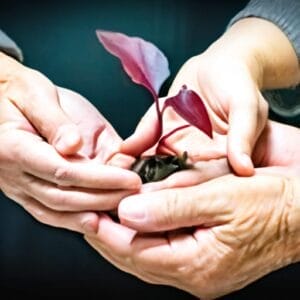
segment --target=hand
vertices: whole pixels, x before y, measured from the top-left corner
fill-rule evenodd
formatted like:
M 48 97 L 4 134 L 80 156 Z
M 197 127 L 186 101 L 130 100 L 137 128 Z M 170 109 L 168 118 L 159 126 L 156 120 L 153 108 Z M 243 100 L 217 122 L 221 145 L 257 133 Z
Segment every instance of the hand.
M 24 66 L 12 58 L 0 52 L 0 101 L 5 100 L 11 102 L 25 117 L 33 126 L 39 134 L 55 147 L 57 151 L 64 155 L 76 153 L 80 148 L 82 144 L 82 140 L 77 127 L 67 116 L 60 107 L 58 93 L 57 89 L 53 83 L 41 73 L 37 71 Z
M 177 94 L 179 90 L 184 84 L 198 93 L 205 103 L 213 126 L 213 137 L 208 148 L 210 152 L 209 158 L 215 153 L 216 157 L 227 155 L 232 169 L 241 176 L 252 175 L 254 171 L 251 156 L 257 140 L 264 129 L 267 119 L 268 106 L 261 93 L 260 89 L 284 87 L 295 85 L 300 80 L 300 71 L 295 51 L 284 34 L 273 24 L 267 21 L 254 18 L 249 18 L 237 22 L 203 53 L 188 60 L 179 71 L 169 91 L 169 95 Z M 125 141 L 122 150 L 133 155 L 140 154 L 155 144 L 155 126 L 150 126 L 156 122 L 155 110 L 151 108 L 139 125 L 136 131 L 129 139 Z M 182 124 L 182 120 L 172 112 L 164 120 L 164 124 L 174 128 Z M 187 148 L 193 157 L 196 152 L 203 156 L 203 146 L 192 138 L 188 144 L 196 145 L 191 149 Z M 185 136 L 183 129 L 178 136 L 171 136 L 177 143 L 169 141 L 168 148 L 176 152 L 183 136 Z M 276 46 L 277 52 L 272 51 Z
M 300 160 L 297 154 L 300 144 L 300 129 L 269 121 L 259 140 L 254 152 L 255 162 L 261 166 L 252 177 L 237 177 L 232 174 L 226 175 L 192 187 L 169 189 L 135 195 L 122 200 L 119 206 L 119 216 L 121 224 L 115 223 L 106 215 L 101 215 L 97 235 L 86 234 L 86 240 L 102 255 L 119 268 L 138 277 L 147 282 L 170 285 L 187 291 L 201 298 L 214 298 L 237 290 L 270 272 L 300 259 L 300 254 L 293 252 L 298 250 L 299 232 Z
M 118 167 L 124 168 L 134 161 L 130 156 L 118 155 L 121 139 L 112 127 L 90 103 L 80 95 L 65 89 L 58 88 L 58 106 L 73 124 L 77 124 L 77 131 L 82 137 L 83 145 L 76 155 L 70 156 L 62 156 L 38 134 L 36 130 L 17 107 L 9 99 L 3 98 L 0 103 L 0 188 L 7 196 L 20 204 L 39 221 L 53 226 L 62 227 L 81 232 L 88 230 L 96 230 L 98 218 L 94 211 L 115 209 L 121 198 L 138 190 L 140 183 L 139 177 L 134 173 Z M 38 117 L 42 120 L 46 116 L 52 113 L 45 104 L 43 109 Z
M 123 209 L 136 209 L 136 213 L 127 218 L 127 222 L 140 231 L 152 232 L 144 234 L 112 221 L 107 215 L 101 215 L 97 234 L 85 236 L 87 242 L 109 261 L 120 269 L 132 274 L 149 283 L 168 285 L 184 290 L 202 299 L 213 299 L 239 289 L 274 270 L 300 260 L 299 243 L 300 193 L 300 180 L 293 179 L 277 175 L 256 175 L 252 177 L 237 177 L 233 175 L 226 175 L 197 186 L 179 189 L 167 190 L 141 195 L 124 201 Z M 169 230 L 166 232 L 153 233 L 154 230 Z

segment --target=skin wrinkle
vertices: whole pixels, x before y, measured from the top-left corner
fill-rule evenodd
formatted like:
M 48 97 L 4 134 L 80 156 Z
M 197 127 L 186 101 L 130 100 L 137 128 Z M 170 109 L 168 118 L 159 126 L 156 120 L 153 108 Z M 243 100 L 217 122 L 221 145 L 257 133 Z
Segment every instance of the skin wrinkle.
M 291 252 L 293 252 L 293 249 L 289 251 L 289 244 L 293 245 L 295 240 L 294 233 L 294 229 L 291 223 L 291 214 L 293 210 L 296 205 L 296 198 L 293 187 L 293 181 L 287 178 L 283 181 L 282 194 L 283 196 L 286 200 L 285 205 L 283 208 L 281 219 L 280 218 L 283 229 L 280 230 L 284 233 L 281 234 L 285 237 L 286 244 L 285 242 L 285 247 L 286 251 L 282 252 L 287 254 L 285 258 L 287 265 L 291 261 L 293 261 L 293 255 L 291 257 Z M 294 261 L 297 261 L 297 259 L 295 260 Z
M 177 215 L 173 213 L 179 210 L 176 208 L 181 205 L 179 204 L 178 204 L 180 200 L 179 199 L 178 191 L 176 190 L 173 191 L 169 190 L 168 190 L 166 194 L 165 200 L 166 199 L 172 199 L 170 200 L 165 202 L 166 204 L 165 210 L 163 210 L 164 212 L 164 217 L 162 218 L 164 223 L 165 224 L 169 225 L 170 224 L 174 224 L 175 221 L 176 223 L 176 218 L 174 219 L 173 217 Z M 159 228 L 159 223 L 158 226 Z
M 70 167 L 69 169 L 68 166 L 64 165 L 60 165 L 56 167 L 53 173 L 53 177 L 57 185 L 62 186 L 70 186 L 70 183 L 67 182 L 70 181 L 71 173 Z

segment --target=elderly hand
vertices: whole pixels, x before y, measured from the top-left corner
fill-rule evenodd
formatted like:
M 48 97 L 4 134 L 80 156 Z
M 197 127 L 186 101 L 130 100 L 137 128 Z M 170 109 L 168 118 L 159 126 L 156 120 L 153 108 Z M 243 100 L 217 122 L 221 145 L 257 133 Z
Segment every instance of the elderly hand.
M 150 233 L 139 233 L 135 230 L 114 222 L 106 215 L 101 215 L 97 234 L 85 236 L 86 240 L 102 255 L 117 267 L 147 282 L 172 286 L 186 291 L 202 299 L 213 299 L 239 289 L 272 271 L 300 260 L 300 179 L 276 175 L 266 175 L 258 174 L 252 177 L 237 177 L 233 175 L 226 175 L 197 186 L 143 194 L 126 200 L 121 204 L 120 213 L 133 228 Z M 153 234 L 153 230 L 161 231 Z
M 62 111 L 71 124 L 76 124 L 76 132 L 81 135 L 83 144 L 75 156 L 62 156 L 48 143 L 41 137 L 33 125 L 14 102 L 6 98 L 0 100 L 0 188 L 7 196 L 20 204 L 39 221 L 53 226 L 62 227 L 81 232 L 96 230 L 98 222 L 98 215 L 93 211 L 111 210 L 116 208 L 121 198 L 138 190 L 140 186 L 140 179 L 136 174 L 120 167 L 125 168 L 134 161 L 132 157 L 118 154 L 121 140 L 110 124 L 104 118 L 88 101 L 78 94 L 65 89 L 57 88 L 57 109 Z M 36 117 L 46 126 L 43 130 L 53 131 L 52 123 L 47 124 L 56 104 L 49 103 L 39 96 L 35 100 L 41 109 Z M 72 135 L 72 128 L 69 133 Z
M 243 176 L 252 175 L 254 171 L 251 159 L 254 147 L 266 124 L 268 111 L 268 105 L 261 93 L 261 89 L 278 88 L 292 86 L 300 82 L 300 70 L 297 57 L 293 48 L 286 36 L 273 23 L 260 19 L 248 18 L 237 22 L 203 53 L 188 60 L 182 67 L 176 77 L 169 91 L 169 95 L 177 94 L 182 85 L 186 85 L 200 95 L 206 105 L 213 127 L 213 139 L 204 143 L 209 145 L 209 152 L 203 150 L 203 146 L 196 141 L 200 133 L 194 133 L 187 144 L 192 146 L 185 149 L 194 157 L 199 156 L 199 160 L 228 156 L 229 163 L 236 173 Z M 138 155 L 152 146 L 155 141 L 155 126 L 150 126 L 156 122 L 155 108 L 151 108 L 141 121 L 134 134 L 125 141 L 122 150 L 126 153 Z M 172 136 L 173 141 L 169 140 L 168 148 L 176 153 L 182 151 L 182 138 L 189 139 L 185 133 L 189 129 L 185 129 Z M 181 119 L 172 112 L 163 121 L 171 129 L 183 124 Z
M 261 166 L 255 170 L 256 174 L 251 177 L 238 177 L 232 174 L 225 175 L 201 184 L 190 187 L 176 188 L 138 194 L 123 199 L 119 206 L 119 217 L 122 224 L 116 223 L 105 214 L 101 214 L 97 234 L 86 234 L 85 238 L 97 251 L 117 267 L 150 283 L 170 285 L 186 291 L 198 297 L 212 299 L 241 288 L 272 271 L 299 260 L 300 206 L 300 158 L 297 154 L 300 144 L 300 129 L 273 122 L 269 122 L 259 140 L 254 152 L 255 162 Z

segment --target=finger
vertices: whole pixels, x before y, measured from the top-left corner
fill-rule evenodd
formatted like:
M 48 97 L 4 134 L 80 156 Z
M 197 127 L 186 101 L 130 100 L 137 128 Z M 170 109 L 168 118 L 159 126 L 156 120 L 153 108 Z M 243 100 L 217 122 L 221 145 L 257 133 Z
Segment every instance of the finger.
M 45 76 L 38 72 L 29 69 L 25 76 L 23 89 L 21 94 L 11 93 L 10 99 L 22 112 L 34 126 L 40 134 L 62 154 L 66 155 L 76 153 L 80 148 L 82 144 L 81 136 L 77 127 L 67 116 L 62 109 L 59 103 L 59 98 L 56 87 Z
M 135 192 L 135 190 L 116 190 L 112 191 L 110 190 L 92 189 L 65 187 L 59 186 L 27 174 L 23 176 L 22 183 L 19 183 L 19 187 L 24 189 L 26 193 L 40 202 L 49 208 L 60 211 L 103 211 L 115 209 L 118 205 L 121 199 Z
M 1 134 L 1 145 L 6 145 L 6 147 L 0 147 L 0 160 L 3 167 L 11 168 L 17 164 L 18 168 L 34 176 L 62 186 L 75 186 L 88 188 L 105 189 L 137 189 L 141 186 L 141 181 L 138 175 L 133 172 L 115 167 L 97 164 L 91 161 L 75 162 L 77 161 L 69 162 L 64 159 L 56 152 L 54 148 L 47 143 L 41 141 L 39 137 L 27 132 L 17 130 L 12 138 L 10 134 Z
M 121 153 L 117 153 L 106 163 L 109 165 L 125 169 L 131 169 L 132 166 L 135 161 L 135 158 L 131 156 Z
M 133 257 L 135 253 L 144 249 L 149 248 L 169 247 L 168 243 L 164 235 L 165 234 L 141 234 L 137 233 L 137 231 L 115 222 L 107 215 L 101 212 L 98 216 L 99 217 L 98 230 L 96 235 L 91 234 L 91 238 L 92 238 L 102 245 L 112 253 L 117 256 L 123 259 L 125 258 L 129 260 Z
M 106 248 L 111 249 L 111 251 L 122 257 L 129 255 L 131 248 L 131 244 L 137 232 L 134 230 L 126 227 L 113 221 L 109 216 L 103 213 L 99 213 L 98 216 L 99 217 L 98 228 L 96 238 L 99 243 L 103 243 Z
M 93 105 L 85 98 L 81 95 L 73 91 L 62 88 L 58 88 L 60 104 L 64 111 L 75 124 L 77 124 L 83 139 L 83 145 L 79 153 L 91 158 L 95 158 L 104 164 L 114 153 L 118 152 L 122 141 L 120 137 L 111 125 Z
M 104 243 L 100 243 L 97 239 L 93 238 L 90 236 L 85 236 L 85 240 L 102 256 L 108 261 L 115 266 L 121 270 L 125 272 L 133 275 L 146 282 L 153 284 L 162 284 L 164 283 L 170 285 L 170 278 L 176 276 L 174 273 L 167 272 L 165 268 L 166 264 L 170 265 L 174 265 L 178 260 L 177 258 L 173 263 L 170 258 L 170 254 L 173 254 L 169 246 L 168 250 L 169 250 L 167 254 L 160 247 L 150 247 L 146 249 L 148 251 L 134 251 L 136 247 L 131 247 L 133 248 L 130 254 L 125 258 L 116 253 L 110 248 L 104 246 Z M 148 242 L 150 241 L 146 238 L 139 239 L 139 241 Z M 157 270 L 163 269 L 166 274 L 163 274 Z M 168 241 L 165 239 L 164 241 L 165 245 L 168 245 Z M 180 263 L 176 263 L 176 267 L 180 266 Z M 173 282 L 177 282 L 176 278 Z M 173 270 L 176 268 L 172 268 L 172 272 Z M 168 260 L 168 263 L 165 261 Z
M 78 232 L 80 233 L 89 234 L 97 232 L 98 224 L 98 217 L 97 213 L 91 212 L 80 212 L 76 213 L 66 212 L 58 212 L 50 209 L 46 207 L 28 195 L 27 197 L 23 199 L 23 208 L 35 218 L 35 219 L 44 224 L 56 227 L 63 228 Z
M 110 124 L 106 124 L 106 126 L 104 130 L 96 136 L 94 137 L 96 141 L 95 154 L 95 158 L 98 162 L 106 164 L 114 155 L 120 152 L 120 148 L 121 146 L 122 140 Z
M 118 213 L 121 223 L 139 231 L 148 232 L 170 230 L 185 227 L 189 227 L 197 225 L 208 226 L 225 223 L 230 219 L 233 209 L 230 199 L 236 188 L 235 184 L 232 184 L 233 175 L 228 175 L 191 187 L 170 189 L 148 193 L 139 194 L 127 197 L 120 202 L 118 209 Z
M 245 176 L 253 175 L 254 171 L 254 167 L 251 159 L 251 155 L 257 139 L 263 128 L 266 120 L 264 117 L 259 115 L 259 112 L 257 94 L 250 91 L 244 91 L 244 95 L 248 95 L 249 99 L 242 99 L 246 96 L 235 96 L 241 101 L 234 101 L 230 111 L 229 118 L 228 147 L 228 158 L 234 170 L 238 175 Z M 261 121 L 264 124 L 260 124 Z
M 97 235 L 88 235 L 84 237 L 97 251 L 112 263 L 121 269 L 133 274 L 147 281 L 153 282 L 157 282 L 158 270 L 165 270 L 159 273 L 160 281 L 165 278 L 167 281 L 174 276 L 173 272 L 177 267 L 181 266 L 183 261 L 195 256 L 195 253 L 199 253 L 200 246 L 197 240 L 190 233 L 184 232 L 172 232 L 161 234 L 139 234 L 119 224 L 113 222 L 107 217 L 100 215 L 99 226 Z M 203 237 L 208 236 L 204 232 Z
M 155 106 L 153 104 L 151 107 L 143 117 L 137 127 L 134 133 L 130 137 L 125 140 L 121 146 L 121 152 L 131 155 L 135 157 L 139 156 L 146 150 L 150 148 L 156 144 L 161 134 L 161 130 L 157 115 Z

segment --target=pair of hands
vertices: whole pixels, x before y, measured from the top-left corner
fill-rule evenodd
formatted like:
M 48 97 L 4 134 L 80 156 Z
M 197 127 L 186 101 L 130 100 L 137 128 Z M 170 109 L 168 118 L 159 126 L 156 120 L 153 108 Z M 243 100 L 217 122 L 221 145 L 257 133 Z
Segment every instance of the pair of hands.
M 295 142 L 299 141 L 299 129 L 267 121 L 266 116 L 266 104 L 259 91 L 259 85 L 241 61 L 237 61 L 230 81 L 223 61 L 218 61 L 222 69 L 211 63 L 206 54 L 187 62 L 176 78 L 170 93 L 183 83 L 194 89 L 205 99 L 213 123 L 214 137 L 212 141 L 194 128 L 188 128 L 179 132 L 168 140 L 167 152 L 180 153 L 187 149 L 197 169 L 178 173 L 160 182 L 142 186 L 136 174 L 125 170 L 133 160 L 132 156 L 139 155 L 152 145 L 151 122 L 155 117 L 151 108 L 133 135 L 123 143 L 106 120 L 78 95 L 60 89 L 50 106 L 64 111 L 61 121 L 41 118 L 45 113 L 44 97 L 28 97 L 29 101 L 4 93 L 3 110 L 6 114 L 1 116 L 1 145 L 6 145 L 1 152 L 1 167 L 7 177 L 1 176 L 1 187 L 7 195 L 20 202 L 31 214 L 44 223 L 83 232 L 87 241 L 116 266 L 148 282 L 171 285 L 202 297 L 210 298 L 219 296 L 240 288 L 269 272 L 297 260 L 299 255 L 296 251 L 297 247 L 299 210 L 294 195 L 299 195 L 299 163 Z M 231 100 L 236 87 L 227 84 L 238 81 L 243 93 L 240 97 L 250 93 L 248 107 L 251 113 L 238 103 Z M 166 131 L 179 126 L 183 121 L 170 110 L 165 116 Z M 116 208 L 121 200 L 118 210 L 121 223 L 115 223 L 107 214 L 98 212 Z M 227 155 L 231 166 L 239 174 L 249 175 L 256 171 L 253 177 L 239 177 L 233 174 L 227 162 Z M 202 76 L 196 78 L 189 75 L 200 68 Z M 68 138 L 60 138 L 64 131 L 61 127 L 68 128 Z M 46 123 L 53 124 L 51 133 L 47 131 Z M 59 146 L 58 140 L 69 141 L 63 147 Z M 254 169 L 249 157 L 252 153 Z M 48 110 L 49 115 L 60 115 Z M 247 117 L 249 122 L 240 121 Z M 113 166 L 126 168 L 122 170 Z M 44 139 L 55 147 L 50 146 Z M 135 195 L 124 199 L 131 194 Z

